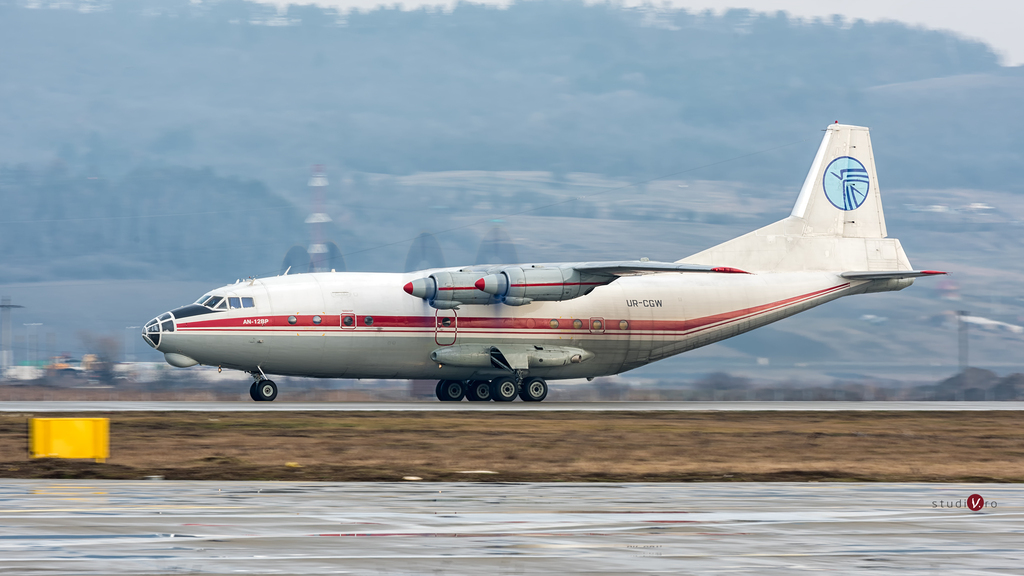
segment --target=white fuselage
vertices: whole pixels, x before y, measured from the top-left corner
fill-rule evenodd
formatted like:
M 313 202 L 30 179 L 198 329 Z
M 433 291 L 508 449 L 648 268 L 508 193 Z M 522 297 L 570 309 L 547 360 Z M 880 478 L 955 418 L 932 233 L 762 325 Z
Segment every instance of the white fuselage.
M 214 295 L 253 299 L 254 307 L 207 311 L 174 320 L 174 331 L 163 330 L 157 350 L 169 354 L 179 354 L 203 364 L 258 373 L 334 378 L 487 379 L 503 375 L 500 369 L 440 365 L 430 359 L 431 352 L 457 344 L 567 346 L 591 352 L 585 361 L 556 366 L 530 366 L 529 375 L 550 379 L 591 377 L 615 374 L 739 334 L 843 296 L 866 291 L 873 282 L 848 281 L 829 271 L 756 274 L 654 274 L 623 277 L 584 296 L 567 301 L 535 302 L 524 306 L 464 305 L 456 310 L 437 309 L 403 291 L 402 285 L 431 271 L 400 274 L 380 273 L 313 273 L 281 276 L 237 283 L 210 292 Z M 876 289 L 900 289 L 910 282 L 895 287 L 870 286 Z
M 253 280 L 219 288 L 193 304 L 167 313 L 145 324 L 144 337 L 175 366 L 202 364 L 249 371 L 255 378 L 249 394 L 256 400 L 273 400 L 278 392 L 267 374 L 341 378 L 439 379 L 435 394 L 441 400 L 511 400 L 540 401 L 548 395 L 545 380 L 611 375 L 728 338 L 849 294 L 900 290 L 914 283 L 912 278 L 944 274 L 934 270 L 914 270 L 897 239 L 888 237 L 868 129 L 838 123 L 828 126 L 789 217 L 675 262 L 611 261 L 467 267 L 405 273 L 308 273 Z

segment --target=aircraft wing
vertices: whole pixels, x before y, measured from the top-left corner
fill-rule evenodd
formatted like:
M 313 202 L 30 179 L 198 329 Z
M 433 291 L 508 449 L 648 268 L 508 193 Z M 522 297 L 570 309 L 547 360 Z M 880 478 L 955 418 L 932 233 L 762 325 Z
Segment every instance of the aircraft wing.
M 738 273 L 749 273 L 735 268 L 668 262 L 636 261 L 611 261 L 607 262 L 589 262 L 567 265 L 566 266 L 582 273 L 609 276 L 618 276 L 648 273 Z
M 653 273 L 748 273 L 742 270 L 726 267 L 639 260 L 635 261 L 621 261 L 490 266 L 485 270 L 470 268 L 436 271 L 426 277 L 408 282 L 403 288 L 408 294 L 428 301 L 432 307 L 443 309 L 454 309 L 464 304 L 488 304 L 503 303 L 510 306 L 521 306 L 536 301 L 562 301 L 584 296 L 597 287 L 608 284 L 623 276 Z
M 930 270 L 922 271 L 853 271 L 841 273 L 840 276 L 847 279 L 856 280 L 866 280 L 897 279 L 923 277 L 948 274 L 946 272 Z

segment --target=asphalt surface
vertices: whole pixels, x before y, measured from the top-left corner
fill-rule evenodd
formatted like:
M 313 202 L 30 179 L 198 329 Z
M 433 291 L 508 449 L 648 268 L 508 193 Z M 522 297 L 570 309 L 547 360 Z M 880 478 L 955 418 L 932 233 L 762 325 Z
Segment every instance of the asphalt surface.
M 1022 574 L 1020 533 L 1024 532 L 1024 486 L 947 484 L 570 484 L 328 483 L 48 481 L 12 480 L 0 484 L 0 573 L 71 574 L 253 573 L 258 574 L 668 574 L 691 573 L 787 574 L 806 572 L 932 574 Z M 976 493 L 989 503 L 977 513 L 954 505 Z
M 831 401 L 827 402 L 546 402 L 539 403 L 449 402 L 202 402 L 165 401 L 0 401 L 0 412 L 52 413 L 59 412 L 186 411 L 204 412 L 273 411 L 548 411 L 824 411 L 1024 411 L 1024 402 L 921 402 L 899 401 L 854 402 Z

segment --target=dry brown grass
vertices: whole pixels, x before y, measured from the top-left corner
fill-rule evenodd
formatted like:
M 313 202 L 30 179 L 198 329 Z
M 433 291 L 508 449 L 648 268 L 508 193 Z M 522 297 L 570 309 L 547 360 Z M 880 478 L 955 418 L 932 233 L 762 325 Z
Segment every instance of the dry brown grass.
M 111 417 L 111 458 L 106 465 L 63 461 L 28 461 L 25 414 L 0 418 L 0 477 L 103 477 L 136 478 L 153 474 L 176 478 L 351 480 L 396 480 L 412 475 L 428 480 L 553 481 L 811 480 L 924 481 L 1024 481 L 1024 433 L 1019 412 L 546 412 L 460 413 L 402 412 L 350 413 L 341 412 L 113 413 Z M 495 475 L 459 474 L 466 470 L 491 470 Z M 291 461 L 302 467 L 284 466 Z

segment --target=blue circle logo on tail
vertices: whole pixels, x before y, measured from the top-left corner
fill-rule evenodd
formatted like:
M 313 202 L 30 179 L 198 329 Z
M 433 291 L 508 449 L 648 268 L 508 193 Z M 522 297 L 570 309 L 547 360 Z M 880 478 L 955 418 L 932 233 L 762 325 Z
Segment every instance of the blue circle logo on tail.
M 848 156 L 844 156 L 835 159 L 826 168 L 823 180 L 823 186 L 826 197 L 836 208 L 846 211 L 853 210 L 861 206 L 868 196 L 870 185 L 870 180 L 868 172 L 862 163 L 856 159 Z

